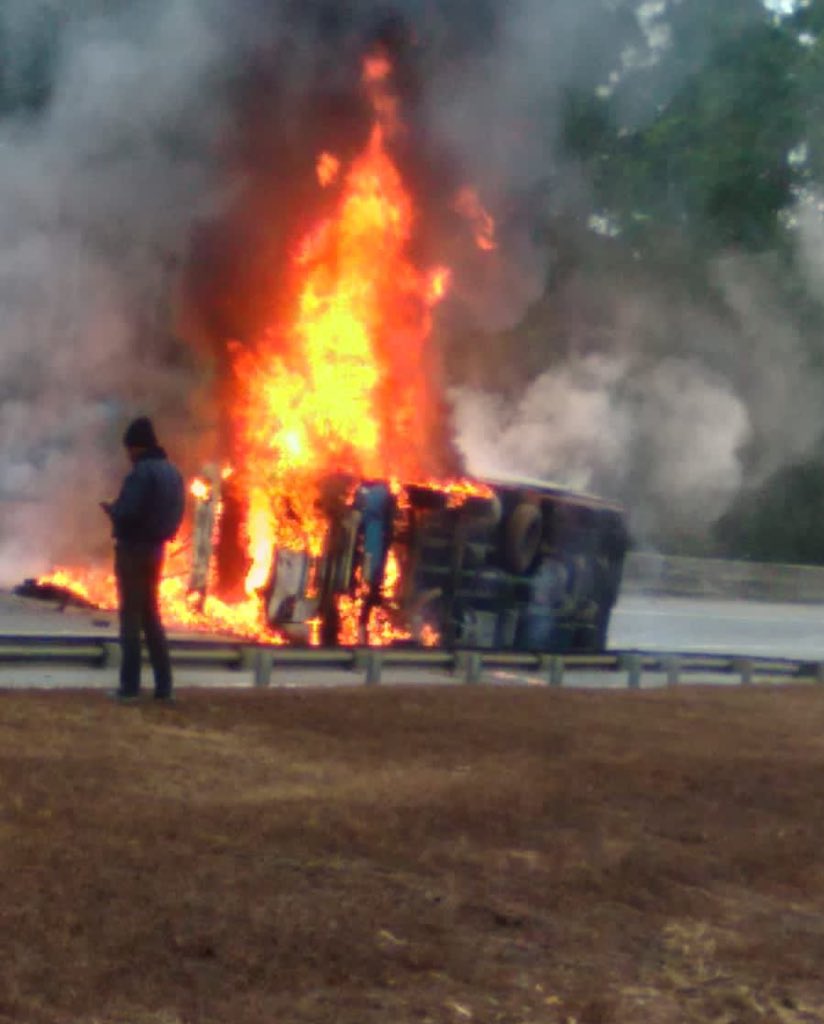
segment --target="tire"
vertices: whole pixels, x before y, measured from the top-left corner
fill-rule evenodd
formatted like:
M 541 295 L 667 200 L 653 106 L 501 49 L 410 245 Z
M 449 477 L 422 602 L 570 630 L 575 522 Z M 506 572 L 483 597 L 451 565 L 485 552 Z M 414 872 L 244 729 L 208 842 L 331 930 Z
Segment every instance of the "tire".
M 515 507 L 505 527 L 504 544 L 504 554 L 507 568 L 514 574 L 522 575 L 528 572 L 537 557 L 542 537 L 543 527 L 542 516 L 539 507 L 524 502 Z

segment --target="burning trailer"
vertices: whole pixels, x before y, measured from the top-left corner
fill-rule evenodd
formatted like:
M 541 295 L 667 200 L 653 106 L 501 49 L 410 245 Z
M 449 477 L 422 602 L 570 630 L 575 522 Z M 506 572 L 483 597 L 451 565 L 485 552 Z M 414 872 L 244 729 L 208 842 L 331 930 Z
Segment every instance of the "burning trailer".
M 319 544 L 275 548 L 268 576 L 258 592 L 267 625 L 293 642 L 325 645 L 398 644 L 532 651 L 602 651 L 606 645 L 610 614 L 618 595 L 628 537 L 621 508 L 593 497 L 538 482 L 465 480 L 449 484 L 407 484 L 379 479 L 358 480 L 340 475 L 324 480 L 318 490 Z M 217 479 L 213 477 L 213 487 L 196 502 L 192 583 L 205 596 L 208 579 L 220 583 L 213 568 L 220 548 Z

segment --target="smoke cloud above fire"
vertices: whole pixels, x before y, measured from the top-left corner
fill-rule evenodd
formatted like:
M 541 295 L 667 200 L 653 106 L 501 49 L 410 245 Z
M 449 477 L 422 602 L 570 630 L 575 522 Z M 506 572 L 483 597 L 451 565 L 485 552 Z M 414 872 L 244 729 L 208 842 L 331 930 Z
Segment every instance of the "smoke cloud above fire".
M 191 404 L 197 391 L 198 371 L 170 336 L 171 308 L 176 270 L 186 258 L 192 225 L 220 195 L 213 173 L 215 148 L 225 111 L 220 88 L 224 56 L 217 28 L 198 12 L 198 3 L 129 4 L 53 3 L 46 0 L 11 0 L 0 7 L 0 44 L 3 52 L 0 135 L 0 579 L 8 582 L 42 570 L 57 558 L 105 552 L 108 540 L 96 502 L 110 496 L 123 466 L 119 437 L 128 414 L 149 407 L 171 433 L 191 422 Z
M 689 540 L 716 521 L 744 486 L 764 480 L 780 467 L 809 454 L 820 438 L 819 380 L 813 372 L 801 336 L 785 317 L 765 264 L 731 257 L 714 265 L 717 308 L 696 306 L 693 301 L 667 301 L 638 286 L 629 294 L 606 280 L 587 283 L 598 295 L 600 310 L 572 324 L 568 352 L 515 395 L 474 387 L 457 387 L 454 393 L 458 434 L 471 466 L 487 475 L 524 475 L 556 480 L 568 486 L 622 497 L 632 512 L 635 531 L 640 538 L 659 536 L 664 522 L 668 537 Z
M 111 495 L 123 471 L 120 432 L 131 414 L 148 411 L 183 468 L 195 470 L 220 432 L 219 386 L 226 342 L 251 339 L 277 310 L 289 248 L 324 207 L 312 170 L 319 151 L 331 149 L 345 159 L 363 145 L 369 122 L 358 87 L 360 55 L 377 40 L 392 53 L 407 132 L 396 147 L 420 211 L 420 260 L 452 265 L 454 295 L 444 306 L 438 335 L 445 343 L 469 330 L 478 342 L 466 368 L 446 358 L 458 439 L 471 471 L 545 476 L 627 498 L 642 530 L 670 514 L 699 526 L 724 509 L 739 487 L 810 447 L 821 429 L 801 344 L 769 299 L 769 269 L 741 261 L 718 265 L 716 293 L 705 304 L 670 302 L 640 280 L 624 290 L 578 277 L 559 290 L 567 341 L 542 364 L 514 344 L 506 358 L 529 367 L 516 389 L 494 389 L 486 333 L 512 330 L 541 295 L 558 258 L 552 241 L 534 230 L 555 213 L 574 217 L 585 206 L 586 182 L 558 157 L 557 134 L 564 88 L 605 83 L 615 71 L 609 25 L 598 0 L 415 0 L 347 3 L 259 0 L 5 0 L 0 15 L 0 583 L 13 582 L 64 558 L 105 557 L 109 539 L 96 502 Z M 480 252 L 453 199 L 464 185 L 473 185 L 496 220 L 496 249 Z M 649 9 L 639 22 L 639 60 L 660 44 Z M 791 425 L 776 410 L 790 394 L 796 414 Z M 588 308 L 599 293 L 597 317 Z

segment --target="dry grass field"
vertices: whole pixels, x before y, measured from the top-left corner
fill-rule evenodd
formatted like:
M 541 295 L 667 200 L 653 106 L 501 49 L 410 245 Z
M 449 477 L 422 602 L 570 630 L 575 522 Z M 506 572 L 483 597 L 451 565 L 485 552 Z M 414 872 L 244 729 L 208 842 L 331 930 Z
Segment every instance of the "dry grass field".
M 0 694 L 0 1021 L 16 1024 L 426 1024 L 791 1023 L 824 1021 L 824 691 L 808 688 L 708 689 L 611 693 L 428 687 L 318 691 L 185 692 L 178 707 L 117 707 L 92 691 Z

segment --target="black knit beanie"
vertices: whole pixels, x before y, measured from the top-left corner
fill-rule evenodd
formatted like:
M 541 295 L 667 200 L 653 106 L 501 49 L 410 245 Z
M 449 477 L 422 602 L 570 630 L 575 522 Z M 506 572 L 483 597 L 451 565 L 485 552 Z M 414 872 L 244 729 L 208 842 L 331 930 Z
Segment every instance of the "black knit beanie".
M 127 428 L 123 436 L 123 443 L 125 447 L 145 448 L 150 449 L 158 447 L 158 441 L 151 421 L 148 417 L 142 416 L 132 421 Z

